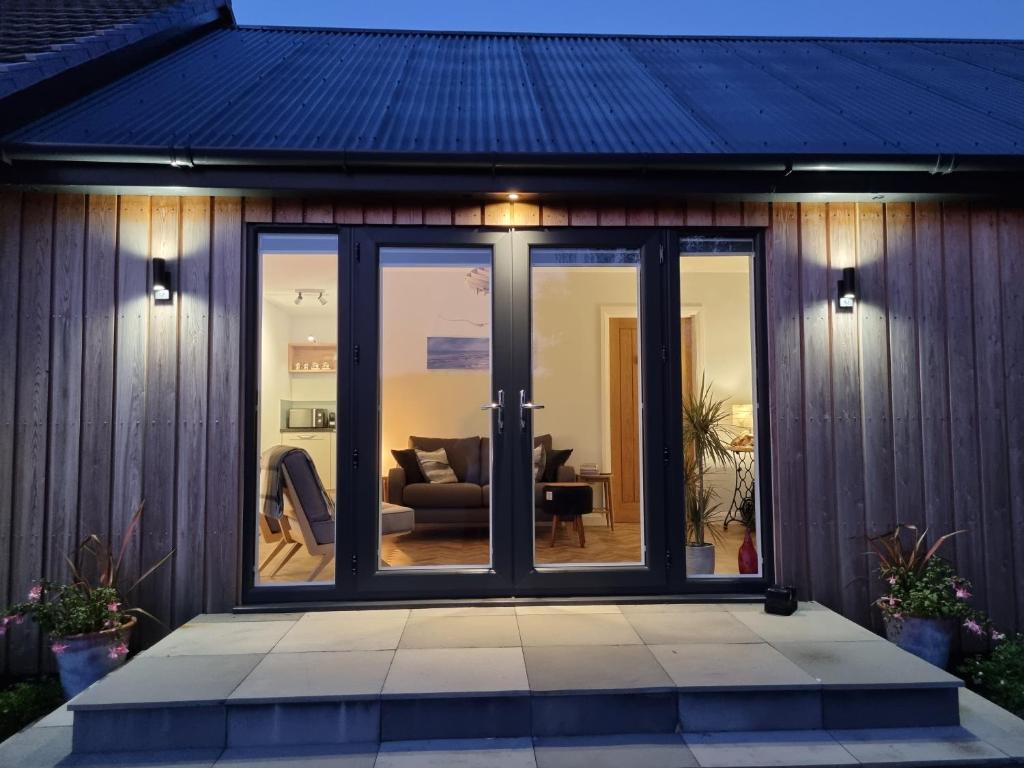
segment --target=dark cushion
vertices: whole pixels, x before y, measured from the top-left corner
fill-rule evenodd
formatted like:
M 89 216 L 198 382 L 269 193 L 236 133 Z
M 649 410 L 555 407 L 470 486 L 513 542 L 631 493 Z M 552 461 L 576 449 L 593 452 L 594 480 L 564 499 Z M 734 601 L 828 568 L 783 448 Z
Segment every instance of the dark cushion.
M 406 483 L 421 483 L 426 482 L 421 470 L 414 448 L 407 449 L 393 450 L 391 452 L 396 462 L 405 472 Z
M 318 544 L 330 543 L 334 541 L 334 523 L 329 504 L 312 461 L 307 452 L 300 448 L 288 453 L 282 462 L 284 466 L 296 500 L 309 523 Z
M 461 438 L 437 438 L 410 436 L 409 441 L 410 448 L 417 448 L 423 450 L 432 451 L 443 447 L 447 454 L 449 462 L 460 483 L 473 483 L 479 485 L 481 480 L 480 457 L 480 437 L 476 436 Z
M 403 505 L 415 508 L 474 508 L 482 506 L 481 486 L 473 483 L 454 483 L 440 484 L 418 483 L 408 485 L 404 488 L 403 499 Z
M 546 464 L 541 479 L 547 482 L 558 482 L 558 469 L 568 461 L 573 449 L 557 449 L 547 451 L 546 456 Z

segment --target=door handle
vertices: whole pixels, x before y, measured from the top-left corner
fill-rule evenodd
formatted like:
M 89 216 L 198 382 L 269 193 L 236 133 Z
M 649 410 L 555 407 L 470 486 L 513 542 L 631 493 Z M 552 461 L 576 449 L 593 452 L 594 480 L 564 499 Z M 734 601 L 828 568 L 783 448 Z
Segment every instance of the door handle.
M 504 391 L 500 388 L 497 393 L 497 401 L 479 406 L 481 410 L 487 410 L 496 411 L 497 419 L 497 433 L 502 435 L 504 426 Z
M 526 400 L 526 391 L 521 389 L 519 392 L 520 423 L 521 429 L 526 429 L 526 412 L 545 408 L 545 406 L 541 404 L 535 404 Z

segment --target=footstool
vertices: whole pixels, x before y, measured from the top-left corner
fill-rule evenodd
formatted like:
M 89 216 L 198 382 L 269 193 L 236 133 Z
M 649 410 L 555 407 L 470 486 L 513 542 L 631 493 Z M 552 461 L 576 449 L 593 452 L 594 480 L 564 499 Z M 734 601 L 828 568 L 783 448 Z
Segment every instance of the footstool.
M 570 519 L 577 534 L 580 548 L 585 547 L 585 534 L 582 516 L 593 509 L 593 492 L 590 484 L 577 482 L 565 482 L 563 483 L 548 483 L 543 486 L 542 495 L 542 510 L 552 516 L 552 530 L 550 546 L 555 544 L 559 523 Z
M 415 514 L 412 508 L 384 502 L 381 506 L 381 535 L 413 532 L 415 525 Z

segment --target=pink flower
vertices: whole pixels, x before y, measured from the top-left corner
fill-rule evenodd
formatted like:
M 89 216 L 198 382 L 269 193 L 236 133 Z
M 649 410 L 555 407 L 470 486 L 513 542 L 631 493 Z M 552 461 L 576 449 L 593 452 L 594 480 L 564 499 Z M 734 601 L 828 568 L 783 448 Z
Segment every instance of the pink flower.
M 892 619 L 893 618 L 897 620 L 901 620 L 903 619 L 903 615 L 901 612 L 897 612 L 892 615 Z
M 895 576 L 890 576 L 887 581 L 891 586 L 895 586 L 897 582 L 897 580 Z
M 108 654 L 110 658 L 116 660 L 122 657 L 128 653 L 128 646 L 123 642 L 121 642 L 111 647 Z
M 40 601 L 42 594 L 42 587 L 37 584 L 30 589 L 28 593 L 28 601 L 32 603 L 36 603 Z
M 17 626 L 23 623 L 26 617 L 22 614 L 18 614 L 13 617 L 12 616 L 12 620 Z
M 108 604 L 106 607 L 108 612 L 118 612 L 121 606 L 120 602 L 115 601 Z
M 993 629 L 991 633 L 991 639 L 995 641 L 1000 641 L 1005 640 L 1006 636 L 1005 634 L 994 629 Z
M 0 637 L 4 636 L 6 632 L 6 622 L 0 622 Z
M 962 586 L 958 586 L 955 592 L 957 599 L 968 599 L 973 595 L 966 587 Z
M 966 619 L 963 626 L 968 630 L 974 634 L 979 636 L 983 634 L 982 628 L 978 622 L 973 619 Z
M 59 655 L 68 649 L 68 645 L 59 641 L 54 641 L 51 645 L 51 649 L 55 655 Z

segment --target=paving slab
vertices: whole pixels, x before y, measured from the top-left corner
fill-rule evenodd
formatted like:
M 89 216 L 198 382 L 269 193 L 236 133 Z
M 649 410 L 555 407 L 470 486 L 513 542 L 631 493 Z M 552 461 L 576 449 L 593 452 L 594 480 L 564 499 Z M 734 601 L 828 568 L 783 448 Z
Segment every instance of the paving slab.
M 356 651 L 289 653 L 267 654 L 227 699 L 231 704 L 250 703 L 268 703 L 278 701 L 326 701 L 379 696 L 395 651 Z
M 562 695 L 536 695 L 529 698 L 532 709 L 532 735 L 539 737 L 567 737 L 589 735 L 608 735 L 620 733 L 675 733 L 678 723 L 677 704 L 678 698 L 675 692 L 654 692 L 642 693 L 627 691 L 623 692 L 578 693 Z
M 774 647 L 799 667 L 831 688 L 864 688 L 947 687 L 963 685 L 959 679 L 884 640 L 878 639 L 871 642 L 771 642 Z
M 105 766 L 122 766 L 133 768 L 142 768 L 148 766 L 155 768 L 212 768 L 221 752 L 220 748 L 213 749 L 187 749 L 102 753 L 72 754 L 54 768 L 105 768 Z
M 294 622 L 302 618 L 305 612 L 254 612 L 250 613 L 225 613 L 197 614 L 187 623 L 235 623 L 258 622 L 277 621 Z
M 273 653 L 325 651 L 376 650 L 393 650 L 397 648 L 409 614 L 408 610 L 377 610 L 356 612 L 345 611 L 317 613 L 313 612 L 305 614 L 302 619 L 295 623 L 273 648 Z
M 619 645 L 642 644 L 642 641 L 625 617 L 619 613 L 583 613 L 577 614 L 519 615 L 518 620 L 519 630 L 523 646 L 548 646 Z
M 280 621 L 248 622 L 206 622 L 186 623 L 138 656 L 144 657 L 191 655 L 264 654 L 269 652 L 293 626 L 294 622 Z
M 441 698 L 385 698 L 380 701 L 380 740 L 385 741 L 503 738 L 527 737 L 532 736 L 531 697 L 523 695 L 484 696 Z
M 221 746 L 236 747 L 260 747 L 303 746 L 315 744 L 350 744 L 380 741 L 381 708 L 379 700 L 360 700 L 297 702 L 235 705 L 226 708 L 226 744 L 223 730 L 221 734 Z
M 683 739 L 703 768 L 759 768 L 767 766 L 830 766 L 857 765 L 858 761 L 827 733 L 822 731 L 758 731 L 760 732 L 696 733 L 685 733 Z
M 835 642 L 880 641 L 879 636 L 835 613 L 827 610 L 802 608 L 790 616 L 781 616 L 754 611 L 734 611 L 733 615 L 761 638 L 772 643 L 780 642 L 827 641 Z
M 516 614 L 522 616 L 535 615 L 595 614 L 619 614 L 621 606 L 614 604 L 565 604 L 563 605 L 524 605 L 515 607 Z
M 407 622 L 399 644 L 399 648 L 451 648 L 520 647 L 520 641 L 517 621 L 515 615 L 486 615 L 418 616 L 414 613 Z
M 644 646 L 624 645 L 620 646 L 550 646 L 528 647 L 523 649 L 530 688 L 535 693 L 586 691 L 620 691 L 624 689 L 647 692 L 654 691 L 674 690 L 672 681 L 650 651 Z
M 674 613 L 627 614 L 627 618 L 644 642 L 650 645 L 697 643 L 732 644 L 739 643 L 762 643 L 761 638 L 750 630 L 733 615 L 725 611 L 686 614 Z
M 528 738 L 513 739 L 487 739 L 386 742 L 381 744 L 375 768 L 536 768 L 532 743 Z
M 250 747 L 230 748 L 224 751 L 220 758 L 214 765 L 218 768 L 289 768 L 293 766 L 300 768 L 373 768 L 377 753 L 377 743 L 368 744 L 273 747 L 254 748 Z
M 980 738 L 986 741 L 1013 758 L 1024 758 L 1024 721 L 1006 710 L 968 689 L 962 687 L 959 691 L 959 709 L 961 726 Z
M 177 707 L 223 703 L 263 657 L 255 654 L 237 655 L 138 657 L 83 692 L 69 706 L 76 711 L 84 710 L 153 707 Z
M 618 607 L 624 615 L 658 613 L 695 614 L 714 612 L 723 612 L 727 609 L 723 604 L 705 603 L 639 603 L 637 604 L 623 604 Z
M 52 727 L 69 726 L 73 725 L 74 717 L 73 712 L 68 709 L 68 704 L 67 702 L 50 713 L 34 723 L 32 727 Z
M 515 606 L 450 606 L 448 607 L 418 608 L 411 609 L 409 620 L 420 618 L 446 616 L 514 616 L 516 612 Z
M 873 764 L 926 765 L 930 766 L 949 765 L 980 764 L 1005 761 L 1006 757 L 1002 752 L 961 727 L 942 727 L 936 728 L 849 730 L 834 730 L 830 732 L 834 739 L 862 763 Z
M 23 768 L 52 768 L 68 758 L 72 748 L 72 728 L 67 726 L 44 728 L 28 728 L 17 733 L 0 744 L 0 766 Z
M 624 735 L 542 738 L 534 739 L 535 756 L 538 768 L 624 768 L 628 766 L 647 768 L 688 768 L 699 765 L 692 753 L 678 734 L 634 734 Z
M 717 643 L 689 643 L 683 644 L 649 646 L 651 652 L 680 690 L 705 691 L 737 691 L 812 688 L 820 687 L 818 680 L 799 667 L 770 645 L 763 643 L 751 643 L 729 648 Z
M 382 696 L 449 697 L 453 695 L 467 696 L 526 695 L 529 689 L 522 648 L 512 648 L 418 649 L 400 649 L 396 652 L 383 686 Z

